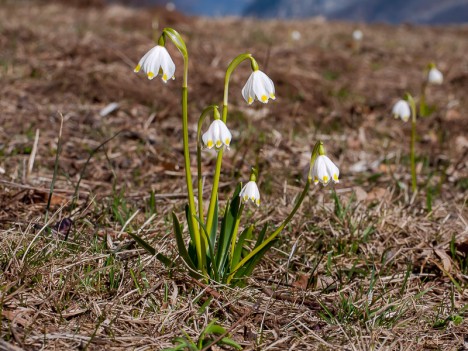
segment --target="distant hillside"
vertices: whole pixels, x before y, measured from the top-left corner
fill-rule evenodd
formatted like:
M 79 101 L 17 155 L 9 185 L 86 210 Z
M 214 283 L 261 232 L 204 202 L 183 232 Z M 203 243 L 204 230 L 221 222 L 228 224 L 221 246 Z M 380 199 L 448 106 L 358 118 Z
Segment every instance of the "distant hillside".
M 468 0 L 396 0 L 392 1 L 384 0 L 254 0 L 244 9 L 244 15 L 266 18 L 272 17 L 281 18 L 304 18 L 322 15 L 330 19 L 338 19 L 368 22 L 377 22 L 400 23 L 404 22 L 436 24 L 461 23 L 468 23 Z

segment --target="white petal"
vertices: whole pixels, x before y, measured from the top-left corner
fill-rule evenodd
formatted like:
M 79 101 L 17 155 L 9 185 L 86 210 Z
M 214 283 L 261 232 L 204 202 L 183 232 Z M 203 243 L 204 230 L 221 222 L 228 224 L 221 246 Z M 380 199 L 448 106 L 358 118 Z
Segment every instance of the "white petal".
M 221 123 L 220 126 L 220 136 L 222 141 L 225 146 L 229 149 L 229 147 L 232 137 L 231 133 L 227 127 L 224 123 Z
M 330 176 L 332 181 L 336 183 L 340 182 L 339 181 L 339 170 L 337 166 L 326 156 L 323 157 L 327 158 L 325 160 L 327 171 Z
M 166 81 L 171 78 L 174 77 L 176 67 L 166 48 L 162 47 L 161 54 L 161 66 L 163 73 L 163 81 L 167 82 Z
M 407 121 L 411 115 L 411 111 L 408 103 L 404 100 L 400 100 L 393 106 L 392 113 L 395 118 L 400 118 L 404 121 Z
M 325 185 L 329 182 L 331 177 L 327 170 L 325 158 L 327 156 L 320 155 L 322 156 L 318 156 L 316 161 L 317 163 L 317 176 L 320 182 Z
M 262 82 L 265 88 L 269 95 L 269 97 L 274 99 L 275 91 L 274 84 L 272 80 L 263 72 L 262 71 L 258 71 L 259 73 L 258 75 Z
M 435 68 L 431 68 L 428 74 L 428 82 L 434 84 L 442 84 L 443 82 L 443 75 L 438 69 L 434 67 Z
M 254 73 L 256 72 L 252 72 L 242 90 L 242 94 L 244 98 L 249 104 L 253 103 L 255 96 L 253 92 L 253 88 Z

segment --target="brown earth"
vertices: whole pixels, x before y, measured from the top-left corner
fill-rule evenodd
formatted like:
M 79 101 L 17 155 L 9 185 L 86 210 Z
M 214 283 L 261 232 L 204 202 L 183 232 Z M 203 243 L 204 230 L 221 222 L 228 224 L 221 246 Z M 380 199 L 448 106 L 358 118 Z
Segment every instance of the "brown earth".
M 466 121 L 468 78 L 468 27 L 439 27 L 360 25 L 365 37 L 360 50 L 354 50 L 350 37 L 356 25 L 315 20 L 283 22 L 233 18 L 217 19 L 192 18 L 158 9 L 138 10 L 115 6 L 73 7 L 60 4 L 39 4 L 27 2 L 0 4 L 0 284 L 2 349 L 132 349 L 139 350 L 171 347 L 174 336 L 183 336 L 182 329 L 196 339 L 207 323 L 216 317 L 247 350 L 364 349 L 462 350 L 467 333 L 468 215 L 466 209 L 468 182 L 468 129 Z M 266 105 L 256 103 L 249 108 L 239 93 L 251 70 L 248 64 L 241 65 L 231 78 L 229 127 L 234 131 L 233 146 L 224 158 L 220 197 L 225 200 L 238 181 L 245 181 L 253 164 L 259 168 L 263 207 L 249 215 L 259 225 L 269 220 L 275 226 L 287 215 L 300 191 L 313 144 L 321 138 L 331 158 L 339 165 L 341 182 L 335 188 L 347 211 L 338 214 L 329 188 L 315 187 L 279 243 L 266 257 L 245 289 L 212 288 L 224 295 L 209 294 L 181 270 L 172 273 L 129 241 L 122 224 L 136 211 L 140 211 L 126 230 L 138 230 L 148 218 L 150 192 L 155 191 L 157 216 L 142 233 L 162 252 L 175 258 L 176 250 L 168 215 L 175 210 L 181 219 L 185 198 L 179 94 L 183 61 L 174 46 L 167 45 L 177 66 L 176 79 L 165 84 L 132 72 L 139 59 L 153 44 L 153 29 L 158 32 L 167 25 L 182 33 L 190 53 L 189 84 L 191 147 L 194 151 L 197 116 L 205 106 L 222 101 L 224 72 L 230 60 L 240 53 L 251 52 L 276 85 L 277 100 Z M 430 86 L 426 97 L 436 112 L 418 120 L 418 195 L 411 195 L 408 157 L 410 124 L 391 118 L 391 105 L 407 91 L 418 97 L 425 66 L 433 60 L 446 77 L 442 86 Z M 59 234 L 41 232 L 57 151 L 61 114 L 64 122 L 55 191 L 51 201 L 52 223 L 71 217 L 74 225 L 67 243 Z M 215 158 L 207 152 L 203 160 L 207 197 Z M 81 173 L 78 207 L 72 210 L 70 204 Z M 119 285 L 111 287 L 108 261 L 119 277 Z M 99 112 L 113 101 L 120 106 L 104 117 Z M 291 39 L 293 30 L 301 32 L 301 41 Z M 201 313 L 199 308 L 211 295 L 212 300 Z M 112 137 L 89 159 L 90 152 Z M 248 312 L 237 325 L 240 309 Z M 38 132 L 37 153 L 32 150 Z M 295 254 L 288 258 L 295 242 Z M 29 172 L 28 161 L 35 160 Z

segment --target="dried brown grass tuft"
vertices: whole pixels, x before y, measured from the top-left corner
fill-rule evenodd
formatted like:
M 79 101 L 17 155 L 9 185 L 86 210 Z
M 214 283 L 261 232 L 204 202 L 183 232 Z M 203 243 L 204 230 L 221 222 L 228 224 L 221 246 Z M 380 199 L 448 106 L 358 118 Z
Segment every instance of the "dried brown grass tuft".
M 312 20 L 288 22 L 231 19 L 208 20 L 116 7 L 68 7 L 58 4 L 4 4 L 0 13 L 0 112 L 0 291 L 1 349 L 113 349 L 158 350 L 172 345 L 172 339 L 186 332 L 195 339 L 214 317 L 248 350 L 323 350 L 327 349 L 462 350 L 468 330 L 466 321 L 468 260 L 467 169 L 467 144 L 463 115 L 467 109 L 466 28 L 393 27 L 382 25 L 365 26 L 362 52 L 354 55 L 349 44 L 353 25 Z M 342 170 L 342 181 L 336 188 L 338 203 L 334 203 L 330 188 L 314 189 L 276 247 L 269 253 L 244 289 L 200 284 L 180 269 L 168 270 L 134 244 L 126 232 L 137 232 L 164 254 L 175 257 L 175 245 L 168 216 L 174 209 L 181 219 L 185 201 L 178 86 L 180 69 L 176 80 L 165 85 L 132 73 L 133 65 L 152 44 L 151 22 L 156 19 L 160 29 L 169 23 L 186 37 L 190 52 L 190 116 L 193 141 L 195 118 L 204 106 L 221 100 L 223 71 L 234 55 L 250 50 L 277 84 L 277 102 L 247 109 L 239 93 L 249 69 L 241 66 L 232 79 L 230 124 L 237 133 L 232 151 L 225 156 L 221 192 L 223 201 L 238 180 L 245 180 L 250 165 L 258 163 L 264 207 L 251 213 L 253 222 L 278 224 L 294 203 L 313 143 L 320 137 Z M 405 91 L 418 92 L 422 66 L 435 60 L 447 78 L 443 86 L 429 89 L 429 100 L 440 106 L 434 115 L 419 122 L 420 193 L 413 197 L 409 191 L 408 148 L 409 127 L 389 117 L 391 103 Z M 43 222 L 57 146 L 60 113 L 64 114 L 63 147 L 55 192 L 51 202 L 54 213 L 46 227 Z M 120 132 L 92 157 L 81 182 L 77 208 L 70 209 L 73 193 L 90 151 Z M 208 185 L 215 158 L 206 153 L 203 163 Z M 37 130 L 41 130 L 32 171 L 27 170 Z M 118 102 L 118 109 L 103 117 L 99 112 L 111 102 Z M 303 33 L 300 43 L 289 39 L 292 29 Z M 67 226 L 62 225 L 69 217 L 74 223 L 66 242 Z M 156 208 L 149 206 L 150 191 L 156 193 Z M 427 210 L 428 193 L 432 194 L 432 211 Z M 169 47 L 180 67 L 176 51 Z

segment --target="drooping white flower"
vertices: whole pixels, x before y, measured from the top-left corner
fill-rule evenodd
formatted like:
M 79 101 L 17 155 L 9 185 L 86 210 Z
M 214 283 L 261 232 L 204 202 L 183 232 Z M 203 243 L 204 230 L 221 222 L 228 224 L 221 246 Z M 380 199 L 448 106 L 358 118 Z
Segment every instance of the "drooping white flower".
M 311 171 L 311 175 L 314 182 L 316 184 L 320 182 L 324 185 L 327 185 L 331 180 L 335 183 L 339 183 L 339 170 L 337 166 L 325 155 L 319 155 L 315 160 Z
M 251 74 L 245 85 L 242 90 L 242 94 L 244 98 L 249 104 L 253 103 L 255 99 L 264 103 L 267 103 L 270 98 L 274 100 L 275 98 L 275 90 L 273 81 L 269 78 L 266 74 L 259 70 L 254 70 Z
M 257 184 L 254 180 L 250 180 L 247 184 L 246 183 L 240 192 L 239 195 L 241 198 L 242 202 L 246 203 L 250 201 L 258 206 L 260 205 L 260 195 Z
M 437 69 L 436 67 L 433 67 L 429 70 L 427 78 L 428 83 L 433 84 L 442 84 L 443 82 L 443 76 L 442 72 Z
M 232 137 L 231 133 L 224 122 L 219 119 L 215 119 L 211 124 L 209 128 L 202 136 L 202 141 L 206 148 L 211 149 L 214 147 L 218 149 L 222 148 L 223 146 L 229 150 L 229 148 Z
M 403 100 L 399 100 L 393 107 L 392 109 L 392 113 L 395 119 L 396 118 L 401 118 L 404 122 L 408 121 L 411 115 L 411 112 L 410 107 L 407 101 Z
M 363 32 L 361 30 L 357 29 L 353 31 L 352 35 L 354 40 L 357 41 L 361 41 L 363 38 Z
M 164 46 L 158 45 L 149 50 L 140 60 L 137 66 L 135 67 L 134 72 L 138 73 L 141 70 L 147 74 L 147 78 L 151 80 L 159 74 L 161 74 L 162 80 L 166 83 L 169 78 L 175 79 L 174 75 L 176 67 L 167 50 Z

